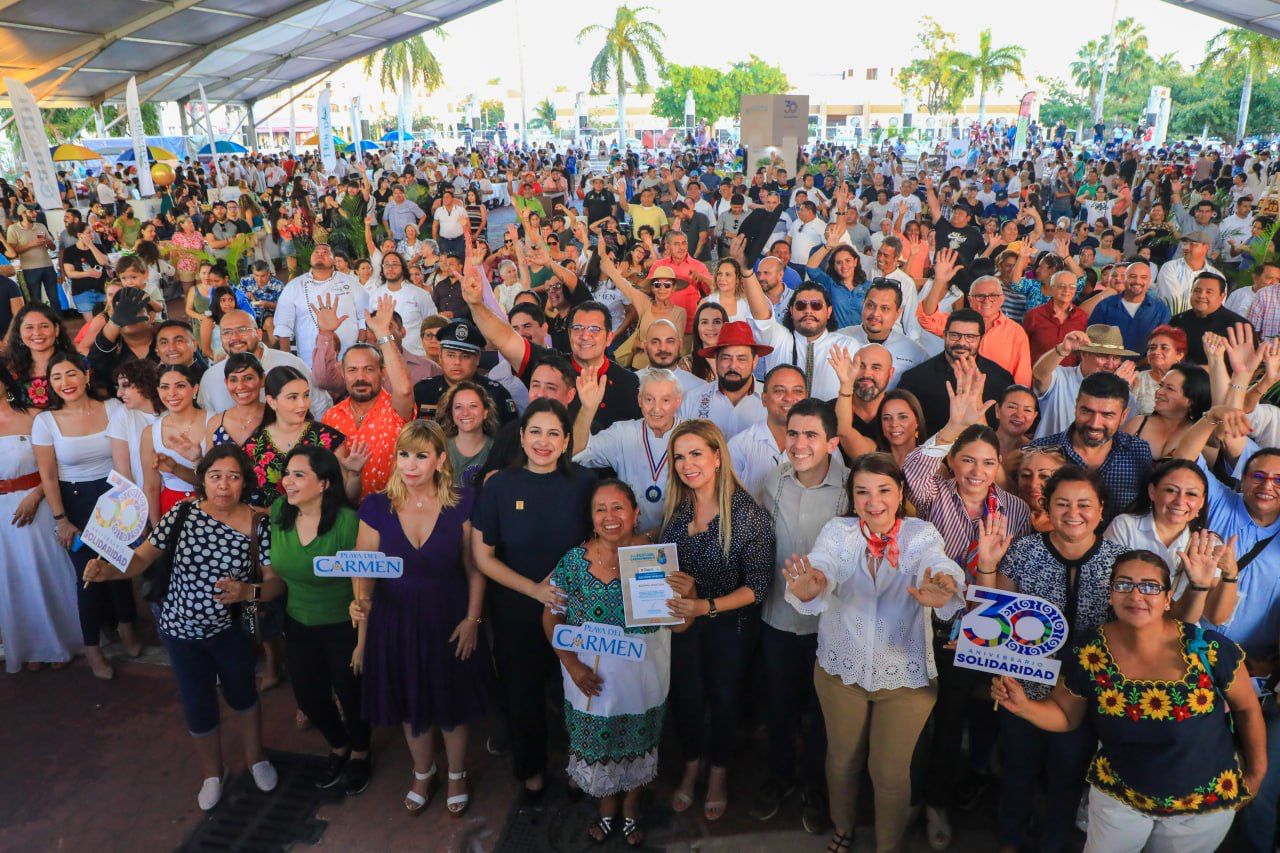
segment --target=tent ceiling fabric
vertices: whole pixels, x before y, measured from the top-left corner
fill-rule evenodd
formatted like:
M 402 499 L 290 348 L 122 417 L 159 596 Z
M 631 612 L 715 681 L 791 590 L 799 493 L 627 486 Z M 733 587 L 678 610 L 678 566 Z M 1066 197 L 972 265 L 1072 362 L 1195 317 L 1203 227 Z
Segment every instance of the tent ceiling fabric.
M 1273 37 L 1280 38 L 1280 3 L 1276 0 L 1166 0 L 1172 5 L 1196 11 L 1224 22 L 1252 30 Z
M 170 102 L 197 95 L 202 83 L 211 102 L 245 103 L 257 100 L 412 35 L 434 28 L 498 0 L 91 0 L 0 0 L 0 74 L 24 81 L 44 106 L 92 105 L 122 101 L 128 78 L 136 74 L 141 98 Z

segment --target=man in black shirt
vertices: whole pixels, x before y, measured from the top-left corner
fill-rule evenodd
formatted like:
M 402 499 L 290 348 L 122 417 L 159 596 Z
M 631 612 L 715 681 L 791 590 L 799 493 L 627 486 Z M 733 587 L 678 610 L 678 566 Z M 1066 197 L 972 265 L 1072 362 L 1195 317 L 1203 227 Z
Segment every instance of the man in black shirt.
M 441 350 L 440 360 L 443 374 L 416 383 L 413 390 L 419 418 L 438 418 L 438 402 L 448 389 L 462 381 L 470 381 L 484 388 L 494 400 L 498 420 L 504 424 L 519 419 L 519 413 L 508 391 L 499 383 L 478 373 L 480 354 L 487 342 L 476 324 L 464 317 L 452 321 L 437 332 Z
M 1203 334 L 1209 331 L 1223 337 L 1235 324 L 1248 324 L 1248 319 L 1222 306 L 1226 296 L 1226 279 L 1218 273 L 1205 269 L 1194 279 L 1190 295 L 1191 309 L 1172 316 L 1169 324 L 1184 331 L 1187 336 L 1187 349 L 1185 361 L 1200 365 L 1207 365 L 1207 359 L 1203 346 Z
M 594 300 L 575 304 L 569 311 L 567 321 L 572 358 L 571 363 L 576 373 L 591 369 L 607 381 L 604 399 L 592 424 L 593 434 L 619 421 L 636 419 L 642 416 L 638 403 L 639 381 L 635 374 L 607 358 L 605 351 L 612 336 L 611 317 L 607 308 Z M 533 371 L 542 360 L 553 355 L 560 357 L 555 351 L 525 339 L 483 304 L 482 285 L 475 270 L 468 270 L 463 282 L 463 296 L 470 306 L 473 320 L 488 340 L 510 363 L 514 374 L 529 384 Z
M 918 399 L 925 417 L 923 435 L 932 435 L 944 427 L 949 420 L 950 400 L 947 389 L 949 383 L 955 388 L 956 380 L 954 365 L 958 359 L 974 359 L 979 370 L 985 377 L 983 401 L 998 400 L 1005 388 L 1015 383 L 1011 374 L 998 364 L 977 354 L 985 331 L 985 324 L 982 316 L 972 309 L 958 309 L 949 315 L 943 336 L 943 352 L 907 371 L 903 375 L 898 388 L 911 391 Z
M 589 225 L 611 216 L 617 201 L 613 192 L 606 187 L 604 177 L 598 174 L 592 176 L 590 181 L 591 189 L 585 192 L 578 190 L 583 203 L 583 208 Z
M 926 175 L 925 182 L 929 210 L 935 224 L 935 242 L 937 249 L 952 248 L 957 254 L 958 270 L 951 282 L 966 292 L 973 279 L 974 260 L 986 246 L 981 229 L 974 224 L 974 211 L 965 201 L 958 202 L 953 206 L 950 220 L 943 220 L 941 213 L 941 205 L 930 177 Z

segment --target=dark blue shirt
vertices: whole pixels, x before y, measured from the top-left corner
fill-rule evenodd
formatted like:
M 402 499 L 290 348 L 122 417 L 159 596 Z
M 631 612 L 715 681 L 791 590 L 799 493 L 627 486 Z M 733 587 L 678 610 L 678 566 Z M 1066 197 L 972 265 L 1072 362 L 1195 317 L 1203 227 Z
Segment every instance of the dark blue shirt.
M 1122 303 L 1122 295 L 1117 294 L 1103 299 L 1095 308 L 1089 319 L 1091 324 L 1103 324 L 1115 326 L 1121 330 L 1125 347 L 1139 353 L 1145 353 L 1148 339 L 1152 331 L 1158 326 L 1168 323 L 1171 318 L 1171 312 L 1165 303 L 1148 293 L 1134 315 L 1131 316 Z
M 1146 440 L 1119 430 L 1113 437 L 1111 449 L 1107 457 L 1097 471 L 1108 491 L 1108 495 L 1102 521 L 1102 528 L 1106 527 L 1115 516 L 1125 511 L 1145 486 L 1152 467 L 1151 447 Z M 1070 463 L 1082 468 L 1090 468 L 1071 445 L 1074 424 L 1065 431 L 1042 437 L 1031 442 L 1032 446 L 1054 446 L 1061 448 Z

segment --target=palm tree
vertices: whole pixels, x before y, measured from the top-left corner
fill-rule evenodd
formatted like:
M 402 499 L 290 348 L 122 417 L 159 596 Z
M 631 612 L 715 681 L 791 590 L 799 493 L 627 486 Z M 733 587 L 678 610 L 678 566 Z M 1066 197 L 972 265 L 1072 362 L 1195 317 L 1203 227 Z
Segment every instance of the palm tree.
M 993 48 L 991 29 L 985 29 L 980 34 L 978 52 L 965 56 L 965 61 L 978 89 L 979 97 L 979 112 L 978 121 L 981 126 L 985 121 L 986 96 L 989 89 L 1000 87 L 1005 77 L 1012 74 L 1022 80 L 1023 76 L 1021 61 L 1026 55 L 1026 49 L 1017 45 Z
M 618 144 L 621 149 L 625 144 L 625 96 L 628 89 L 627 68 L 628 64 L 634 77 L 636 90 L 643 93 L 650 87 L 646 59 L 652 61 L 660 70 L 665 63 L 660 42 L 666 34 L 658 24 L 640 19 L 642 15 L 656 11 L 650 7 L 630 7 L 622 5 L 617 8 L 612 25 L 596 24 L 583 28 L 577 37 L 579 43 L 596 34 L 604 36 L 604 44 L 593 60 L 590 71 L 592 91 L 598 94 L 604 92 L 611 81 L 616 85 L 618 117 Z
M 1280 62 L 1280 41 L 1246 29 L 1230 28 L 1219 32 L 1208 42 L 1202 70 L 1217 69 L 1227 74 L 1243 70 L 1244 79 L 1241 93 L 1236 132 L 1236 142 L 1242 140 L 1245 135 L 1253 86 L 1255 82 L 1262 82 Z
M 418 34 L 391 45 L 365 57 L 363 64 L 364 73 L 372 75 L 376 69 L 378 82 L 384 91 L 398 90 L 403 94 L 410 92 L 415 84 L 424 87 L 429 93 L 443 86 L 443 73 L 439 62 L 428 46 L 423 34 Z M 434 32 L 442 39 L 447 37 L 444 31 L 437 28 Z
M 535 106 L 533 118 L 529 124 L 540 126 L 545 128 L 550 132 L 554 133 L 556 129 L 557 117 L 557 111 L 554 103 L 550 98 L 546 98 Z
M 1077 51 L 1076 60 L 1070 63 L 1069 69 L 1074 83 L 1086 93 L 1090 103 L 1095 101 L 1100 83 L 1103 68 L 1106 62 L 1106 45 L 1096 40 L 1090 40 Z

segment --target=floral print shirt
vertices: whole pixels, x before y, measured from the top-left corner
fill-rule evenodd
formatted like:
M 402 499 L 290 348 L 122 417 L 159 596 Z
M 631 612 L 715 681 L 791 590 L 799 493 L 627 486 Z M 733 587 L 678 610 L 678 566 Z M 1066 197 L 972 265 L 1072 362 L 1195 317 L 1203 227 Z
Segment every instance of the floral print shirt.
M 50 400 L 50 388 L 47 378 L 42 376 L 32 377 L 32 378 L 19 380 L 18 385 L 22 393 L 22 398 L 15 402 L 30 409 L 46 410 L 49 406 Z
M 1059 681 L 1068 692 L 1087 701 L 1089 720 L 1101 743 L 1088 772 L 1089 783 L 1140 812 L 1157 817 L 1235 809 L 1254 794 L 1245 787 L 1224 697 L 1242 667 L 1244 650 L 1223 635 L 1179 621 L 1185 667 L 1183 679 L 1172 681 L 1142 681 L 1125 678 L 1107 646 L 1106 625 L 1085 634 L 1064 660 Z
M 277 448 L 272 441 L 268 429 L 264 426 L 255 431 L 245 443 L 244 449 L 253 461 L 258 484 L 250 500 L 251 505 L 264 508 L 268 507 L 283 494 L 280 485 L 288 453 Z M 316 421 L 309 421 L 294 446 L 309 445 L 321 446 L 336 452 L 345 440 L 345 435 L 337 429 Z

